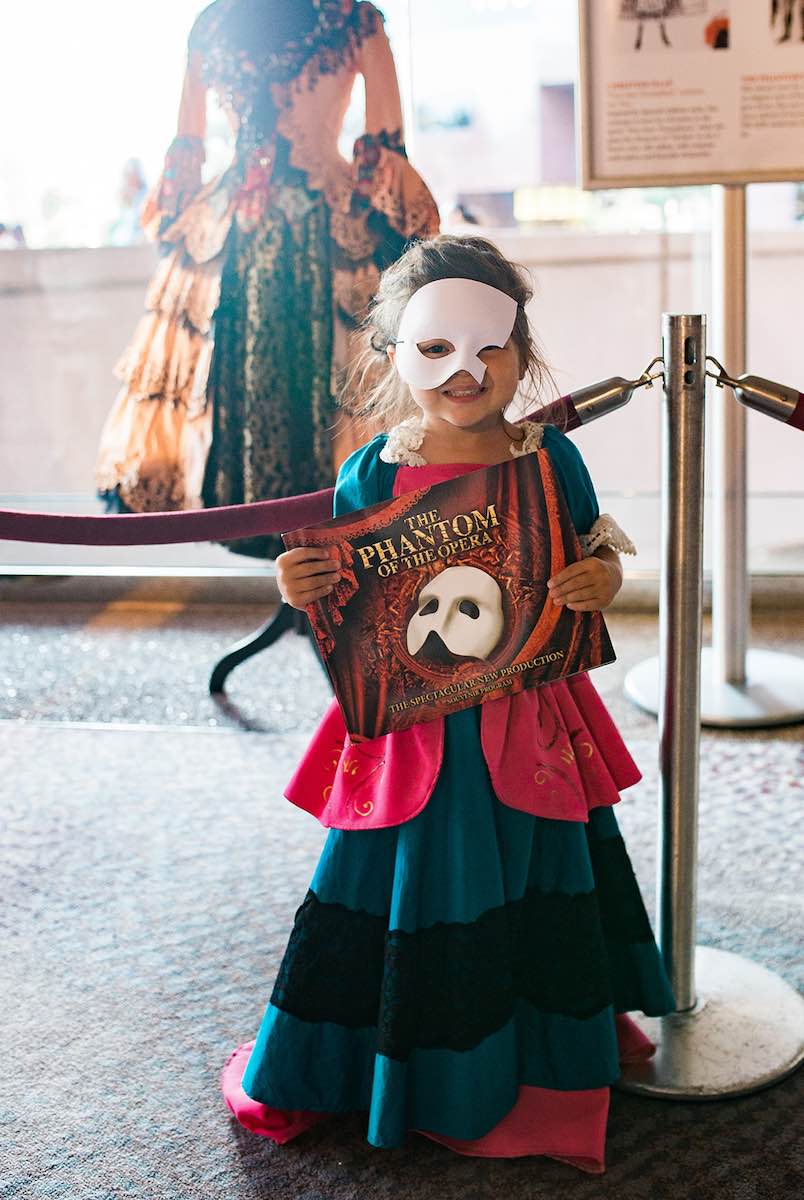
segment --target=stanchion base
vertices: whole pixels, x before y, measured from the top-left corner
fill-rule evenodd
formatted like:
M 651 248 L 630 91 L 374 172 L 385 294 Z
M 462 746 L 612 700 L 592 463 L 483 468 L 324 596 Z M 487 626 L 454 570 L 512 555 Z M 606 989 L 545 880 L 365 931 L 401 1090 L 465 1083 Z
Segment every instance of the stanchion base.
M 746 659 L 746 682 L 742 686 L 715 681 L 712 649 L 707 648 L 702 651 L 701 672 L 701 723 L 706 726 L 723 727 L 766 727 L 804 721 L 804 660 L 792 655 L 757 649 L 749 650 Z M 626 696 L 638 707 L 654 715 L 659 711 L 659 659 L 654 657 L 639 664 L 626 675 L 624 686 Z
M 804 1060 L 804 999 L 778 976 L 759 965 L 733 953 L 698 946 L 695 955 L 695 973 L 698 1002 L 689 1012 L 654 1018 L 631 1014 L 634 1020 L 658 1047 L 653 1060 L 624 1068 L 618 1087 L 630 1092 L 678 1100 L 712 1100 L 748 1094 L 774 1084 L 793 1072 Z

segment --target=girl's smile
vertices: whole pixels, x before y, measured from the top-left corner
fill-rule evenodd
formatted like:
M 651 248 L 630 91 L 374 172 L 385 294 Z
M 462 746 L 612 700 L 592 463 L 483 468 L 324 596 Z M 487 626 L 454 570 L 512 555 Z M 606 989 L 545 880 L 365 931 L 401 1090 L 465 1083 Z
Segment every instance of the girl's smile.
M 486 382 L 488 371 L 482 384 L 478 384 L 470 375 L 459 374 L 450 379 L 444 387 L 439 389 L 444 396 L 455 403 L 463 403 L 470 402 L 486 394 L 489 388 Z
M 425 389 L 409 385 L 410 394 L 422 414 L 422 422 L 426 430 L 444 429 L 445 425 L 466 432 L 483 432 L 502 423 L 502 415 L 513 399 L 524 372 L 518 349 L 513 339 L 509 338 L 503 347 L 489 346 L 480 351 L 479 357 L 486 370 L 480 383 L 467 370 L 458 371 L 437 388 Z M 419 351 L 428 358 L 441 358 L 452 352 L 454 348 L 448 340 L 435 340 L 419 343 Z M 393 362 L 395 346 L 389 346 L 387 352 Z

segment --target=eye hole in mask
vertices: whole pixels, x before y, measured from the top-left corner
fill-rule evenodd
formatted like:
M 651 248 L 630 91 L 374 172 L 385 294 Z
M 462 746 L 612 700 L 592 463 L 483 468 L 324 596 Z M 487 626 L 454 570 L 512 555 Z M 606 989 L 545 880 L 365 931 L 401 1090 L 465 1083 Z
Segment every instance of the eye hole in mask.
M 444 357 L 455 352 L 455 348 L 449 340 L 417 343 L 417 348 L 423 356 L 429 359 L 434 360 Z M 480 354 L 502 350 L 504 347 L 495 344 L 491 344 L 482 348 L 478 353 Z
M 432 360 L 444 357 L 449 354 L 454 353 L 455 348 L 448 340 L 417 343 L 417 348 L 425 357 Z
M 475 280 L 448 278 L 434 281 L 419 288 L 407 302 L 396 333 L 394 366 L 401 379 L 414 388 L 431 389 L 441 387 L 449 378 L 462 371 L 468 372 L 481 385 L 487 368 L 482 356 L 506 346 L 513 332 L 518 309 L 516 300 L 498 289 Z
M 492 654 L 504 631 L 503 599 L 500 586 L 491 574 L 479 568 L 463 565 L 444 569 L 421 588 L 417 610 L 409 621 L 406 640 L 407 652 L 423 662 L 442 665 L 464 658 L 486 659 Z

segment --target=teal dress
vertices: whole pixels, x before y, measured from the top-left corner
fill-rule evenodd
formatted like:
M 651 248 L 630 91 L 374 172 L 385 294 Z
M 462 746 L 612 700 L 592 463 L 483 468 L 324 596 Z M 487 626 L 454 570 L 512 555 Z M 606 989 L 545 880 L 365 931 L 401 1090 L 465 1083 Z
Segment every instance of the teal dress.
M 588 823 L 542 818 L 501 804 L 492 789 L 480 742 L 480 708 L 472 708 L 446 716 L 443 764 L 431 799 L 416 818 L 392 828 L 330 832 L 306 897 L 300 908 L 242 1084 L 245 1095 L 274 1109 L 332 1113 L 363 1109 L 368 1115 L 368 1141 L 376 1146 L 397 1147 L 412 1128 L 459 1140 L 481 1138 L 511 1112 L 521 1086 L 571 1092 L 608 1087 L 620 1074 L 615 1014 L 637 1009 L 654 1016 L 674 1011 L 674 999 L 612 808 L 592 808 Z M 391 497 L 398 466 L 380 460 L 383 435 L 354 453 L 341 468 L 335 496 L 336 515 Z M 549 426 L 543 437 L 578 531 L 587 532 L 599 513 L 594 490 L 578 451 L 565 436 Z

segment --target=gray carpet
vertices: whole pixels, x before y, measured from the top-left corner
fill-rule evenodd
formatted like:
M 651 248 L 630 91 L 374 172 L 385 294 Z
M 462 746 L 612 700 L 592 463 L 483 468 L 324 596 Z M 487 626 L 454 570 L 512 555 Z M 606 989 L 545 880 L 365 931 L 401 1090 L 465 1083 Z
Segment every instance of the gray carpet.
M 324 834 L 314 821 L 281 800 L 281 790 L 306 740 L 306 731 L 277 734 L 160 728 L 100 730 L 44 723 L 1 724 L 0 893 L 3 898 L 0 973 L 3 1069 L 0 1075 L 0 1196 L 40 1200 L 108 1200 L 118 1197 L 176 1200 L 374 1200 L 384 1197 L 444 1200 L 591 1198 L 731 1200 L 787 1200 L 804 1193 L 804 1154 L 796 1135 L 804 1089 L 804 1072 L 750 1098 L 706 1104 L 660 1102 L 614 1093 L 609 1128 L 607 1174 L 593 1179 L 549 1160 L 494 1161 L 463 1159 L 416 1136 L 395 1152 L 368 1147 L 360 1115 L 326 1124 L 280 1149 L 236 1127 L 219 1098 L 216 1079 L 229 1049 L 256 1032 L 296 906 L 305 892 Z M 702 758 L 699 917 L 700 942 L 746 954 L 802 987 L 800 940 L 804 750 L 799 741 L 706 738 Z M 656 814 L 655 737 L 630 743 L 647 776 L 619 808 L 619 817 L 650 909 Z
M 313 729 L 332 692 L 305 639 L 289 633 L 277 646 L 241 665 L 226 685 L 230 699 L 221 704 L 208 695 L 207 683 L 212 666 L 231 644 L 260 626 L 273 610 L 256 606 L 225 607 L 141 602 L 138 587 L 131 600 L 96 604 L 0 603 L 0 719 L 170 725 L 179 727 L 244 728 L 271 734 Z M 594 681 L 625 738 L 655 737 L 656 722 L 629 704 L 621 692 L 625 672 L 644 658 L 657 654 L 657 616 L 615 609 L 605 614 L 618 660 L 594 672 Z M 804 656 L 804 613 L 795 611 L 754 614 L 751 645 Z M 756 739 L 803 741 L 804 725 L 754 733 Z M 727 741 L 734 736 L 725 730 L 714 736 Z

